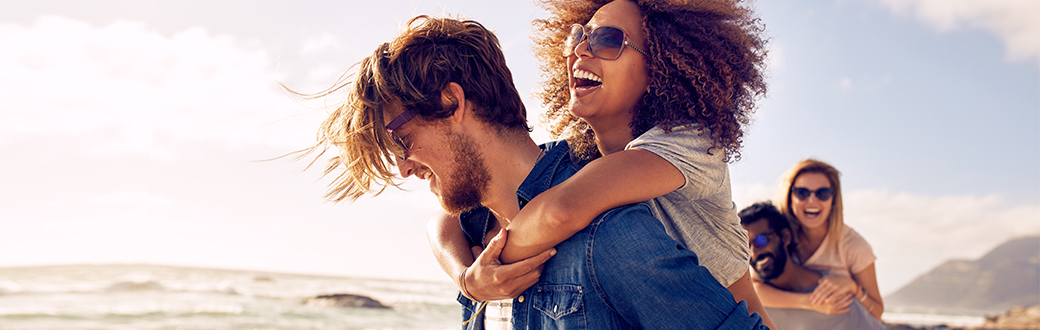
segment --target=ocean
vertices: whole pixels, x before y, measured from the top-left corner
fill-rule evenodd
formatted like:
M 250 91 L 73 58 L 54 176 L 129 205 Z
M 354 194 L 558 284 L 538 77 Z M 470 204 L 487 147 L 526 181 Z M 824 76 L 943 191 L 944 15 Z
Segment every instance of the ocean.
M 457 290 L 451 282 L 439 282 L 341 277 L 150 265 L 68 265 L 7 268 L 0 268 L 0 330 L 64 330 L 68 329 L 101 330 L 224 330 L 278 329 L 283 330 L 322 329 L 363 330 L 460 329 L 461 311 L 455 300 Z M 927 326 L 945 324 L 952 326 L 979 326 L 985 319 L 981 316 L 944 315 L 885 312 L 885 322 Z M 303 302 L 310 296 L 345 293 L 370 297 L 391 308 L 385 309 L 311 306 Z
M 226 270 L 150 265 L 72 265 L 7 268 L 0 268 L 0 330 L 104 329 L 109 330 L 192 329 L 223 330 L 279 329 L 284 330 L 310 329 L 459 329 L 461 313 L 455 299 L 454 283 L 285 274 L 256 271 Z M 338 292 L 368 296 L 390 307 L 385 309 L 310 306 L 303 303 L 306 298 Z

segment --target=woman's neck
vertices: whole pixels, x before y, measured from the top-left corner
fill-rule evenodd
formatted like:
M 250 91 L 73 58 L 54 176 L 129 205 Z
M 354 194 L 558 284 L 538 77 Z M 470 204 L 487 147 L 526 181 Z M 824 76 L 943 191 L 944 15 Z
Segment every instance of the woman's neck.
M 804 238 L 798 242 L 798 252 L 802 262 L 807 261 L 822 245 L 826 237 L 828 230 L 826 226 L 819 228 L 803 228 L 803 235 L 800 236 Z
M 628 143 L 634 139 L 631 129 L 626 125 L 614 125 L 614 127 L 596 129 L 598 128 L 593 125 L 593 130 L 595 134 L 597 147 L 602 155 L 607 155 L 624 150 Z

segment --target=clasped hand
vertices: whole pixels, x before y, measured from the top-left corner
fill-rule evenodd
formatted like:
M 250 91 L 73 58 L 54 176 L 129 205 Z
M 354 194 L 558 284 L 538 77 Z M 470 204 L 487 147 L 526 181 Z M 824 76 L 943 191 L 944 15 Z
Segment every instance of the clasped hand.
M 809 296 L 809 300 L 813 310 L 828 315 L 841 314 L 849 311 L 855 295 L 859 291 L 859 286 L 851 277 L 842 275 L 826 275 L 819 280 L 817 286 Z
M 476 257 L 474 262 L 467 270 L 462 280 L 469 294 L 475 299 L 479 301 L 510 299 L 517 297 L 525 290 L 537 282 L 540 277 L 543 265 L 547 260 L 555 254 L 556 250 L 551 248 L 532 257 L 510 264 L 502 264 L 499 259 L 507 238 L 507 230 L 500 230 L 498 234 L 489 242 L 486 250 L 476 246 L 471 248 L 472 252 Z

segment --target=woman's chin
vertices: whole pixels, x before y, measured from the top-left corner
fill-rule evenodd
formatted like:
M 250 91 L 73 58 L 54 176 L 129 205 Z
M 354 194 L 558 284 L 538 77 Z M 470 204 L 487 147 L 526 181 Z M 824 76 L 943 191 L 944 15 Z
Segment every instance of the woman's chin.
M 814 215 L 808 215 L 804 214 L 798 217 L 803 227 L 810 229 L 816 229 L 825 226 L 826 222 L 826 218 L 822 214 Z
M 569 107 L 571 114 L 577 117 L 582 118 L 587 118 L 593 116 L 595 112 L 595 106 L 585 102 L 582 102 L 572 97 Z

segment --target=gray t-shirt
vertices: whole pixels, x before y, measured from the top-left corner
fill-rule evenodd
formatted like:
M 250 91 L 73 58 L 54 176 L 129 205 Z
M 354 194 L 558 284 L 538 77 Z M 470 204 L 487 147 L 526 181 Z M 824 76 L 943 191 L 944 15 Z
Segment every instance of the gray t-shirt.
M 882 330 L 889 329 L 871 315 L 858 300 L 854 300 L 850 307 L 850 311 L 842 314 L 832 315 L 825 315 L 812 310 L 776 308 L 765 307 L 767 313 L 778 328 L 785 330 L 829 330 L 836 329 L 859 330 Z
M 649 151 L 663 158 L 682 172 L 686 181 L 679 189 L 649 201 L 653 215 L 662 221 L 669 235 L 697 254 L 700 262 L 724 287 L 728 287 L 742 277 L 749 268 L 750 250 L 746 231 L 741 227 L 735 204 L 732 200 L 731 185 L 723 150 L 713 149 L 711 155 L 707 154 L 711 143 L 708 130 L 702 130 L 698 124 L 674 127 L 669 134 L 657 126 L 628 143 L 626 149 L 638 148 Z

